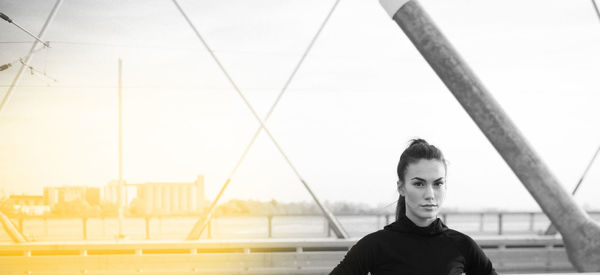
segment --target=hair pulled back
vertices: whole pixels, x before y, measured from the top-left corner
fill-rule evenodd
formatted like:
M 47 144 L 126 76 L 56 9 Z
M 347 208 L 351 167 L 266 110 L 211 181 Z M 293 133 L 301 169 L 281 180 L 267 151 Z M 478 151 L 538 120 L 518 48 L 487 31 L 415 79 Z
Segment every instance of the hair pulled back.
M 411 139 L 409 146 L 402 152 L 397 168 L 397 172 L 399 183 L 403 183 L 406 171 L 409 164 L 415 163 L 422 159 L 429 160 L 440 160 L 446 168 L 446 161 L 441 151 L 436 147 L 423 139 Z M 401 217 L 406 215 L 405 197 L 400 194 L 396 209 L 396 221 Z

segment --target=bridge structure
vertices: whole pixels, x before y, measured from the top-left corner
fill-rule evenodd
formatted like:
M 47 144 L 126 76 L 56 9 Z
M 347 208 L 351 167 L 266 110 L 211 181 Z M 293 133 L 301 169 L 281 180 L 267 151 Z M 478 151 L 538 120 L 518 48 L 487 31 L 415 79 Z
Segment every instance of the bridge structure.
M 497 270 L 504 273 L 537 272 L 600 272 L 600 226 L 575 204 L 571 196 L 564 190 L 504 111 L 436 26 L 416 0 L 381 0 L 382 5 L 408 37 L 514 172 L 558 230 L 562 236 L 528 236 L 524 237 L 500 236 L 481 237 L 475 239 L 495 264 Z M 33 243 L 25 242 L 0 245 L 0 271 L 4 274 L 222 274 L 326 274 L 357 240 L 349 238 L 334 216 L 323 206 L 285 155 L 264 124 L 265 119 L 259 117 L 214 55 L 214 59 L 260 124 L 258 131 L 264 131 L 287 161 L 323 212 L 339 239 L 308 240 L 196 241 L 210 219 L 210 213 L 195 225 L 186 241 L 168 242 L 127 242 L 121 240 L 115 243 L 78 242 L 74 243 Z M 178 4 L 173 1 L 208 51 L 212 51 Z M 229 178 L 211 207 L 211 212 L 229 182 Z M 12 230 L 16 241 L 19 236 Z

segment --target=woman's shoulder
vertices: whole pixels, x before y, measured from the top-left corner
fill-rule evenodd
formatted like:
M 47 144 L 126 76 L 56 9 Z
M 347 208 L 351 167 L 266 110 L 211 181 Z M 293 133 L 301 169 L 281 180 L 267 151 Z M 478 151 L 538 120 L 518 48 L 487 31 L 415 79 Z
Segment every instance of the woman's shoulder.
M 456 247 L 466 258 L 470 259 L 477 258 L 485 254 L 481 248 L 473 238 L 468 235 L 453 229 L 449 229 L 444 232 L 447 237 L 453 241 Z
M 446 236 L 451 239 L 459 245 L 461 246 L 465 246 L 469 247 L 475 245 L 477 245 L 475 241 L 468 235 L 456 230 L 449 228 L 445 231 L 444 232 L 445 236 Z
M 376 243 L 382 241 L 384 241 L 390 237 L 388 231 L 382 229 L 368 234 L 359 239 L 358 242 L 365 243 Z
M 448 236 L 455 238 L 463 239 L 466 238 L 470 238 L 468 235 L 457 230 L 451 228 L 447 228 L 444 233 Z
M 370 233 L 364 236 L 357 241 L 354 246 L 359 247 L 363 249 L 378 249 L 383 244 L 389 243 L 393 237 L 391 233 L 386 230 L 382 229 L 377 231 Z

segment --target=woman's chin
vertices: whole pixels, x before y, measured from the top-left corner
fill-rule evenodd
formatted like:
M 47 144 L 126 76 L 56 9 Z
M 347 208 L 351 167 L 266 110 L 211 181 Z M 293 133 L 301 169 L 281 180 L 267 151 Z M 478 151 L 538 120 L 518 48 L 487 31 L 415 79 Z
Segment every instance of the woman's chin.
M 424 211 L 418 215 L 421 217 L 418 217 L 425 220 L 436 219 L 437 217 L 438 211 Z

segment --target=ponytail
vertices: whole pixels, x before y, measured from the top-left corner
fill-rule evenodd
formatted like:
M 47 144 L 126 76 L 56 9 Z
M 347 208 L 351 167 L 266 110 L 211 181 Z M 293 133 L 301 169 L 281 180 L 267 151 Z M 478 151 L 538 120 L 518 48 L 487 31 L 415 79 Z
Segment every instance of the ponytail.
M 399 195 L 399 197 L 396 208 L 396 220 L 398 220 L 401 218 L 406 216 L 406 212 L 405 197 L 401 195 Z

